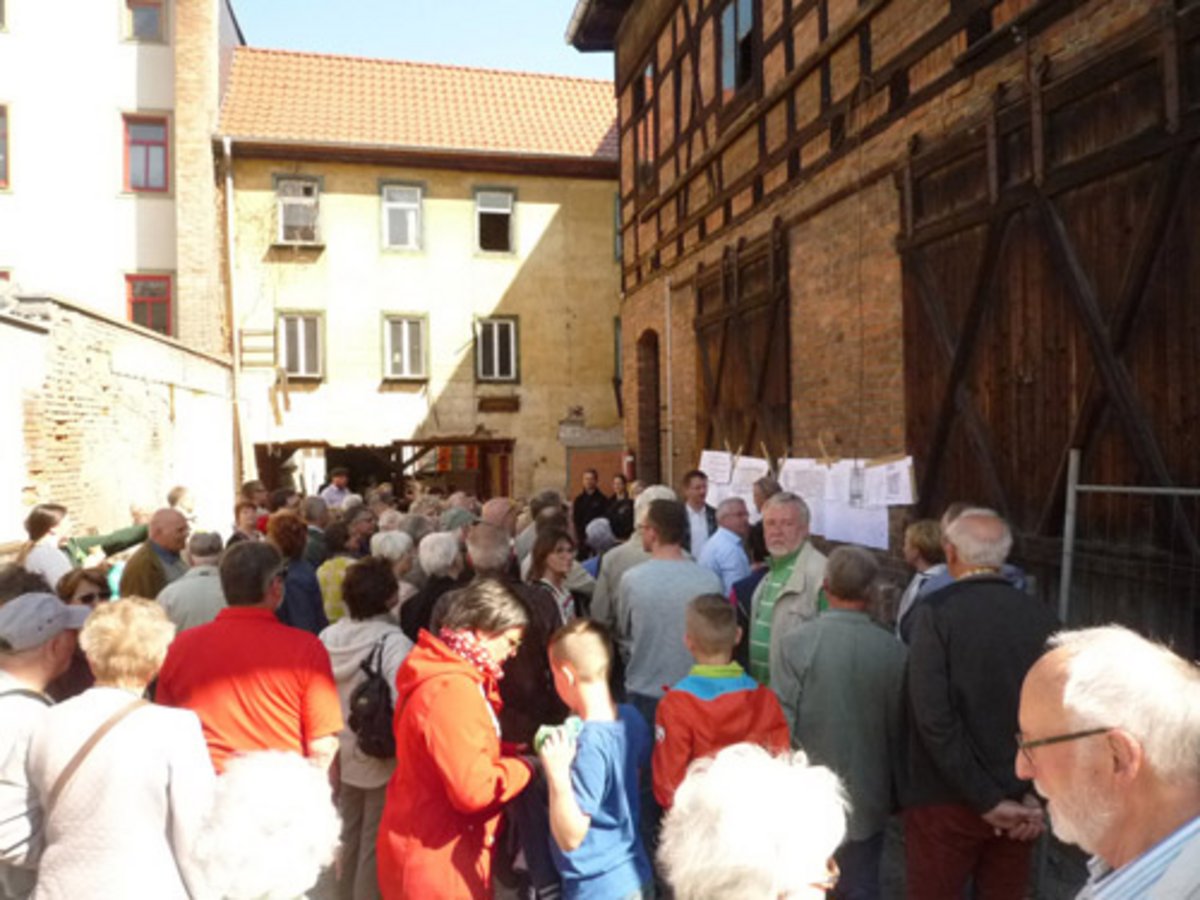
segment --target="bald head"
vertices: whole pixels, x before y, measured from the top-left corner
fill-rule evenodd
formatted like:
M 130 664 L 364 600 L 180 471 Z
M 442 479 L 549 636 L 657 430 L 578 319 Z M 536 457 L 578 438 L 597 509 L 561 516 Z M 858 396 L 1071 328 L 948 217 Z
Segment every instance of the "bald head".
M 497 497 L 489 500 L 483 504 L 480 516 L 481 521 L 494 527 L 503 529 L 510 534 L 514 534 L 517 515 L 517 504 L 509 497 Z
M 165 508 L 156 511 L 151 518 L 148 529 L 150 540 L 162 548 L 175 553 L 181 553 L 185 546 L 188 536 L 188 524 L 184 515 L 175 509 Z

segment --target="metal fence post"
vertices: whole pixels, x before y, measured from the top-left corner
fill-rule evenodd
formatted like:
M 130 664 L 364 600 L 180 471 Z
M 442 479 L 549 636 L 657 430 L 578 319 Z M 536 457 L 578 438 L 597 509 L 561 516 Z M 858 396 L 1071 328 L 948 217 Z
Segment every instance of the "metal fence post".
M 1062 548 L 1062 560 L 1060 580 L 1058 612 L 1061 623 L 1065 626 L 1069 625 L 1070 597 L 1076 523 L 1076 512 L 1080 459 L 1080 450 L 1072 447 L 1069 451 Z

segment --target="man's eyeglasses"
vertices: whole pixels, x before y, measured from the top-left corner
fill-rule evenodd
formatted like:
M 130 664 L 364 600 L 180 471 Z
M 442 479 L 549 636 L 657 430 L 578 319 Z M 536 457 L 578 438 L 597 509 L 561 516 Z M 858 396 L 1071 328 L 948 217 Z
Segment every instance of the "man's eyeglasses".
M 1032 765 L 1034 761 L 1030 751 L 1039 747 L 1068 742 L 1092 736 L 1103 734 L 1113 730 L 1114 726 L 1107 726 L 1068 733 L 1032 740 L 1025 740 L 1023 735 L 1020 731 L 1016 735 L 1018 749 L 1025 757 L 1028 763 Z

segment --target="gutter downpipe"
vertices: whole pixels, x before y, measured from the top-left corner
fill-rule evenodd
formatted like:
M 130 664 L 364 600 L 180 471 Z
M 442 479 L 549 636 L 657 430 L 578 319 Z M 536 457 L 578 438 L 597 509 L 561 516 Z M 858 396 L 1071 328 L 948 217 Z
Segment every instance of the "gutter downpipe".
M 235 264 L 235 223 L 232 151 L 232 139 L 228 136 L 222 136 L 223 159 L 225 168 L 224 180 L 226 226 L 226 266 L 228 281 L 226 296 L 226 309 L 230 325 L 232 367 L 231 365 L 232 424 L 234 448 L 235 492 L 245 479 L 240 406 L 240 382 L 241 370 L 240 347 L 240 328 L 237 317 Z
M 665 343 L 666 381 L 666 397 L 667 463 L 666 467 L 667 475 L 666 484 L 671 487 L 675 486 L 674 465 L 674 443 L 673 402 L 672 387 L 673 383 L 672 372 L 672 336 L 671 313 L 671 280 L 663 278 L 664 292 Z

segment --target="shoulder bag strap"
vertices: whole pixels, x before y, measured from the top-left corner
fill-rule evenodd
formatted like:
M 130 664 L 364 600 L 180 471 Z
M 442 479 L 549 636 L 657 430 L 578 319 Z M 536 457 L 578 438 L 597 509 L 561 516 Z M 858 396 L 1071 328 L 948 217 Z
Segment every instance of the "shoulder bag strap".
M 11 696 L 20 696 L 41 701 L 44 705 L 49 706 L 53 705 L 53 701 L 43 694 L 34 690 L 26 688 L 15 688 L 6 691 L 0 692 L 0 698 Z
M 46 820 L 48 819 L 60 794 L 87 756 L 99 741 L 117 724 L 136 709 L 147 704 L 146 700 L 139 698 L 119 709 L 101 724 L 78 750 L 59 775 L 51 789 L 44 807 Z

